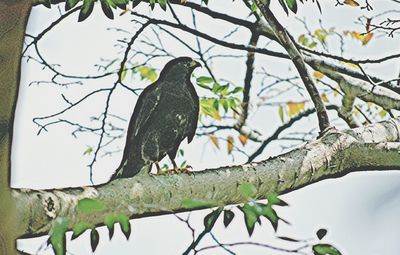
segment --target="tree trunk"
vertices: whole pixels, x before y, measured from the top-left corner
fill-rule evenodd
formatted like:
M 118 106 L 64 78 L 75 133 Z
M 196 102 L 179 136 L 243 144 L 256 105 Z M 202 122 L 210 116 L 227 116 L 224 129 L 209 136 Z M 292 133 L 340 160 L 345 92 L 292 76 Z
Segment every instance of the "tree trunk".
M 10 1 L 0 1 L 0 254 L 5 255 L 18 254 L 15 244 L 15 240 L 20 232 L 14 201 L 11 195 L 10 182 L 11 160 L 11 148 L 13 125 L 14 115 L 18 92 L 20 73 L 20 58 L 26 25 L 31 7 L 30 1 L 20 1 L 10 0 Z

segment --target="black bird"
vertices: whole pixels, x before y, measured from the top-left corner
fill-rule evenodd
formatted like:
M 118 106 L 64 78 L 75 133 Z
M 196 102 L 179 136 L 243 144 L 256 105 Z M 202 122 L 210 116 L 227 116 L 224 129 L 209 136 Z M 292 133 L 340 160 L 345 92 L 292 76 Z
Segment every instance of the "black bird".
M 158 163 L 164 156 L 168 155 L 176 171 L 178 168 L 174 160 L 181 141 L 186 138 L 189 144 L 193 139 L 197 125 L 199 110 L 199 99 L 194 87 L 190 80 L 191 75 L 195 68 L 201 66 L 199 63 L 188 57 L 179 57 L 168 62 L 161 72 L 158 80 L 144 89 L 138 99 L 131 118 L 127 133 L 126 143 L 121 163 L 112 178 L 123 177 L 131 177 L 140 172 L 149 172 L 151 168 L 152 163 L 156 163 L 157 171 L 161 172 Z

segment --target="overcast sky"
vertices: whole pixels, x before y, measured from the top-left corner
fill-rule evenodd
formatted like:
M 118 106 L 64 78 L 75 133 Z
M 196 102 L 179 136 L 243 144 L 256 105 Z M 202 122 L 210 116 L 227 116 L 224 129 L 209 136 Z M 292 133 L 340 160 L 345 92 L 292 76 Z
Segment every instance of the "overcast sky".
M 280 223 L 278 234 L 299 238 L 313 238 L 316 230 L 322 227 L 329 229 L 326 241 L 334 244 L 346 254 L 380 254 L 397 255 L 399 250 L 400 224 L 398 220 L 400 213 L 400 173 L 390 172 L 353 173 L 341 179 L 324 181 L 283 196 L 290 206 L 279 210 L 279 214 L 292 224 Z M 115 76 L 97 81 L 86 81 L 83 86 L 77 85 L 61 88 L 51 84 L 34 85 L 28 86 L 31 81 L 49 81 L 52 74 L 33 61 L 23 62 L 21 86 L 18 102 L 13 149 L 13 164 L 12 183 L 13 187 L 44 188 L 90 185 L 88 165 L 92 155 L 83 155 L 85 150 L 96 143 L 97 136 L 82 134 L 76 139 L 70 135 L 74 128 L 63 124 L 50 126 L 47 132 L 37 135 L 38 128 L 32 121 L 33 117 L 45 116 L 61 110 L 67 104 L 62 100 L 61 93 L 73 102 L 92 90 L 112 85 Z M 49 63 L 57 63 L 65 73 L 79 75 L 96 74 L 100 59 L 114 59 L 121 50 L 113 45 L 128 35 L 108 28 L 120 27 L 131 32 L 138 28 L 129 15 L 117 16 L 113 22 L 105 18 L 99 6 L 95 6 L 94 13 L 84 22 L 77 24 L 77 13 L 73 14 L 44 37 L 39 44 L 39 48 Z M 106 231 L 102 227 L 101 242 L 95 254 L 180 254 L 191 242 L 190 230 L 173 216 L 163 216 L 130 221 L 134 224 L 130 242 L 126 242 L 118 230 L 113 240 L 109 243 Z M 297 17 L 306 19 L 312 31 L 318 28 L 320 18 L 325 28 L 334 27 L 339 31 L 350 30 L 360 31 L 361 27 L 354 23 L 357 17 L 364 15 L 370 16 L 390 8 L 387 1 L 371 1 L 375 12 L 361 11 L 355 8 L 334 7 L 334 1 L 323 1 L 321 15 L 311 0 L 305 5 L 300 5 Z M 178 158 L 178 162 L 185 160 L 196 170 L 230 164 L 244 163 L 246 158 L 239 153 L 229 156 L 224 149 L 219 151 L 205 138 L 198 138 L 188 145 L 184 141 L 181 146 L 185 151 L 185 158 Z M 400 41 L 398 36 L 392 39 L 381 38 L 362 48 L 357 41 L 346 41 L 345 55 L 357 58 L 373 58 L 399 52 Z M 250 125 L 256 126 L 266 137 L 281 123 L 276 108 L 263 108 L 253 104 L 249 120 Z M 90 99 L 77 109 L 65 114 L 63 118 L 90 124 L 89 117 L 98 115 L 103 111 L 105 98 L 102 94 Z M 244 57 L 233 61 L 217 60 L 212 64 L 217 76 L 241 85 L 244 75 Z M 224 229 L 220 221 L 213 232 L 221 242 L 233 242 L 249 240 L 240 211 L 235 211 L 237 215 L 229 229 Z M 31 13 L 27 33 L 35 35 L 60 16 L 56 6 L 50 10 L 43 7 L 35 7 Z M 110 112 L 128 120 L 133 109 L 137 96 L 120 87 L 112 98 Z M 107 180 L 119 163 L 121 152 L 100 158 L 94 169 L 94 183 L 101 183 Z M 277 75 L 283 75 L 292 69 L 289 62 L 272 58 L 256 56 L 256 67 L 263 67 Z M 273 1 L 272 8 L 280 20 L 296 38 L 306 32 L 303 25 L 292 14 L 288 17 Z M 232 1 L 209 1 L 217 10 L 246 18 L 239 0 L 235 1 L 232 8 Z M 270 244 L 283 245 L 271 237 L 272 228 L 264 221 L 263 227 L 257 226 L 252 240 Z M 372 73 L 385 79 L 392 77 L 400 70 L 399 63 L 391 62 L 377 67 L 368 67 Z M 72 242 L 68 242 L 68 251 L 72 254 L 90 254 L 88 234 Z M 212 33 L 219 36 L 226 34 L 228 28 L 200 16 L 198 22 L 199 28 L 205 31 L 212 26 Z M 166 36 L 164 42 L 175 56 L 194 55 L 181 45 L 171 46 L 174 42 Z M 31 252 L 36 251 L 45 238 L 21 241 L 21 248 Z M 249 246 L 232 249 L 240 254 L 265 254 L 265 249 Z M 281 144 L 273 143 L 258 159 L 282 153 Z M 192 224 L 202 231 L 202 219 L 207 211 L 191 213 Z M 293 128 L 305 130 L 311 126 L 318 127 L 315 117 L 310 117 Z M 245 31 L 239 31 L 230 40 L 246 44 L 248 35 Z M 123 149 L 125 139 L 118 139 L 109 150 L 116 151 Z M 130 85 L 135 88 L 145 86 L 149 82 L 142 82 L 132 77 Z M 164 58 L 150 63 L 159 70 L 169 60 Z M 192 14 L 177 9 L 178 16 L 189 21 Z M 255 76 L 253 97 L 260 88 L 261 78 Z M 193 37 L 181 32 L 176 32 L 184 41 L 193 42 Z M 300 91 L 293 91 L 280 100 L 287 100 L 290 95 L 301 99 Z M 146 14 L 151 13 L 145 4 L 140 4 L 139 11 Z M 338 51 L 337 38 L 329 42 L 331 49 Z M 228 254 L 220 248 L 203 254 Z M 116 125 L 126 128 L 127 121 L 114 120 Z M 215 244 L 211 238 L 206 238 L 200 245 Z M 207 75 L 205 69 L 194 72 L 196 76 Z M 345 126 L 332 114 L 339 129 Z M 249 144 L 246 150 L 253 151 L 257 144 Z M 51 249 L 41 250 L 39 254 L 51 254 Z M 156 14 L 163 18 L 166 14 L 157 9 Z M 207 93 L 196 86 L 199 94 Z M 202 40 L 204 47 L 210 44 Z M 274 49 L 279 50 L 278 46 L 270 45 Z M 151 33 L 146 34 L 153 39 Z M 223 53 L 227 52 L 223 49 L 219 49 Z

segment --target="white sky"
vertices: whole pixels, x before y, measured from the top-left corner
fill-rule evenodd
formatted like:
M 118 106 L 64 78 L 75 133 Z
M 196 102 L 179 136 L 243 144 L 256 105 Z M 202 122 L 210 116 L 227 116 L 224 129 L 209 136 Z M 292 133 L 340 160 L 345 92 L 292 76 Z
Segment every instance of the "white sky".
M 325 241 L 333 243 L 346 254 L 398 254 L 400 247 L 397 239 L 400 234 L 400 225 L 398 218 L 400 211 L 399 181 L 400 173 L 390 172 L 353 173 L 338 180 L 330 180 L 321 182 L 283 196 L 290 206 L 279 210 L 279 214 L 293 225 L 286 225 L 281 221 L 278 234 L 299 238 L 313 237 L 318 228 L 324 227 L 329 230 Z M 62 124 L 49 127 L 49 131 L 36 136 L 38 129 L 32 121 L 33 117 L 51 114 L 65 107 L 60 94 L 62 93 L 71 101 L 79 99 L 82 95 L 98 88 L 112 86 L 115 76 L 103 80 L 86 82 L 84 86 L 73 85 L 66 89 L 47 84 L 28 86 L 29 82 L 37 80 L 50 80 L 51 73 L 30 61 L 27 65 L 24 61 L 17 112 L 13 150 L 13 165 L 12 182 L 14 187 L 45 188 L 89 185 L 87 165 L 92 157 L 82 155 L 86 148 L 96 143 L 96 136 L 84 134 L 75 139 L 70 134 L 74 129 Z M 113 58 L 120 50 L 114 46 L 116 39 L 125 38 L 125 34 L 106 29 L 110 27 L 120 27 L 130 31 L 138 28 L 130 22 L 132 17 L 128 15 L 120 16 L 116 13 L 116 20 L 110 21 L 102 15 L 100 6 L 95 6 L 94 14 L 84 22 L 76 24 L 77 14 L 72 15 L 43 38 L 38 45 L 49 62 L 60 64 L 64 73 L 79 75 L 96 74 L 97 70 L 94 66 L 101 58 Z M 114 239 L 109 243 L 106 231 L 101 231 L 101 242 L 95 254 L 179 254 L 192 242 L 188 228 L 172 216 L 163 216 L 132 221 L 134 230 L 128 243 L 116 228 Z M 327 1 L 322 4 L 323 16 L 319 14 L 315 5 L 309 1 L 304 5 L 300 5 L 298 17 L 306 17 L 312 31 L 319 27 L 318 20 L 322 18 L 324 27 L 336 27 L 338 31 L 362 29 L 353 22 L 359 15 L 373 15 L 355 8 L 334 8 L 334 1 Z M 183 142 L 181 148 L 185 148 L 185 158 L 196 170 L 242 162 L 246 159 L 239 153 L 234 154 L 235 162 L 224 150 L 218 151 L 203 137 L 187 145 Z M 381 38 L 361 48 L 358 41 L 346 40 L 345 55 L 357 58 L 372 58 L 400 52 L 398 36 L 394 38 Z M 257 107 L 253 104 L 249 124 L 264 132 L 266 137 L 281 124 L 276 108 Z M 240 86 L 244 75 L 244 57 L 234 61 L 220 60 L 214 62 L 213 67 L 218 77 L 229 79 Z M 237 216 L 231 226 L 225 230 L 219 221 L 214 231 L 221 242 L 245 241 L 248 237 L 240 211 L 235 211 Z M 71 120 L 89 123 L 89 117 L 100 114 L 104 109 L 104 94 L 93 98 L 77 109 L 63 116 Z M 32 12 L 27 33 L 35 35 L 58 17 L 58 10 L 54 6 L 52 10 L 37 6 Z M 134 107 L 136 96 L 120 88 L 112 98 L 110 112 L 128 119 Z M 119 163 L 120 154 L 100 158 L 94 169 L 94 181 L 98 183 L 105 182 Z M 274 58 L 257 56 L 256 68 L 265 67 L 269 72 L 279 75 L 287 73 L 290 66 L 288 62 Z M 272 6 L 279 19 L 295 37 L 305 32 L 304 27 L 293 16 L 287 17 L 279 7 Z M 369 68 L 375 75 L 385 78 L 396 76 L 399 70 L 399 63 L 389 62 L 384 65 Z M 72 254 L 90 254 L 88 234 L 68 244 L 68 251 Z M 272 229 L 265 221 L 263 227 L 257 226 L 252 240 L 272 244 L 281 244 L 271 238 Z M 202 18 L 198 21 L 200 31 L 207 31 L 212 24 L 212 34 L 223 35 L 230 31 L 222 24 Z M 24 240 L 19 247 L 30 252 L 36 251 L 44 239 Z M 193 55 L 179 44 L 171 46 L 171 39 L 166 39 L 165 44 L 176 55 Z M 250 246 L 234 249 L 239 254 L 264 254 L 266 250 Z M 318 127 L 314 117 L 309 117 L 291 130 L 306 130 L 311 126 Z M 258 160 L 281 153 L 282 149 L 278 143 L 273 143 Z M 201 231 L 205 212 L 192 213 L 192 223 Z M 232 1 L 210 1 L 217 10 L 226 12 Z M 384 3 L 391 1 L 371 1 L 376 14 L 390 8 Z M 230 40 L 237 43 L 247 44 L 248 33 L 240 32 Z M 244 18 L 239 0 L 228 13 Z M 134 88 L 148 84 L 133 79 L 126 83 Z M 120 139 L 110 150 L 122 149 L 126 140 Z M 166 58 L 151 62 L 154 67 L 160 68 L 165 64 Z M 294 91 L 280 99 L 287 101 L 289 97 L 302 98 Z M 327 42 L 331 49 L 338 49 L 336 38 Z M 221 248 L 203 254 L 227 254 Z M 184 40 L 193 41 L 186 33 L 176 32 Z M 177 9 L 179 16 L 189 20 L 191 16 Z M 140 12 L 151 14 L 143 3 L 140 7 Z M 256 144 L 249 144 L 245 149 L 251 152 L 256 148 Z M 214 244 L 212 240 L 206 238 L 200 245 Z M 126 128 L 127 122 L 115 121 L 116 125 Z M 253 85 L 253 97 L 259 89 L 260 85 Z M 196 71 L 197 76 L 206 74 L 205 69 Z M 155 14 L 164 19 L 165 14 L 157 10 Z M 253 84 L 261 83 L 260 77 L 256 77 Z M 204 90 L 197 87 L 198 94 L 204 94 Z M 340 128 L 344 127 L 340 121 L 334 121 Z M 52 254 L 49 249 L 38 254 Z M 223 54 L 226 49 L 218 48 Z M 280 47 L 273 46 L 277 51 Z

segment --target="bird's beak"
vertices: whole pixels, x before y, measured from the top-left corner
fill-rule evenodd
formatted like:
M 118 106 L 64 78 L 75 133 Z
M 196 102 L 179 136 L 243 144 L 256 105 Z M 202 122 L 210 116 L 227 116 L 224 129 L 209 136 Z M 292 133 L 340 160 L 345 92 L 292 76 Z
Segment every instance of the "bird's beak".
M 202 65 L 198 62 L 194 60 L 192 60 L 192 63 L 191 61 L 190 65 L 193 69 L 198 67 L 202 67 Z

